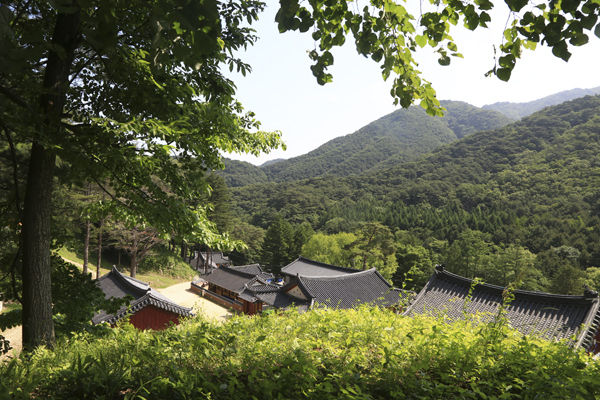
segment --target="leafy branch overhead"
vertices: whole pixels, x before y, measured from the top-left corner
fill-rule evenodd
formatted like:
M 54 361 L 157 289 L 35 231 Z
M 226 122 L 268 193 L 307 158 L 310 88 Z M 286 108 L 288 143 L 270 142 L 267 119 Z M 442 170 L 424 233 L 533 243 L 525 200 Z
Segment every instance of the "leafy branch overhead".
M 387 80 L 393 74 L 394 79 L 391 91 L 395 103 L 407 107 L 416 101 L 431 115 L 441 115 L 443 110 L 429 81 L 422 78 L 413 54 L 420 48 L 429 47 L 439 54 L 438 63 L 444 66 L 449 65 L 452 57 L 462 57 L 451 34 L 451 29 L 461 23 L 468 29 L 486 28 L 491 19 L 490 12 L 495 4 L 489 0 L 477 0 L 473 2 L 461 0 L 429 0 L 430 6 L 423 5 L 417 18 L 408 11 L 408 1 L 372 0 L 368 2 L 327 0 L 311 0 L 302 3 L 297 0 L 280 0 L 280 8 L 275 18 L 281 32 L 292 31 L 311 32 L 317 46 L 308 54 L 313 63 L 311 69 L 319 84 L 330 82 L 333 76 L 327 70 L 335 62 L 331 51 L 334 47 L 343 45 L 348 37 L 353 39 L 358 53 L 380 64 L 383 78 Z M 499 47 L 501 55 L 487 75 L 493 74 L 502 80 L 508 80 L 524 48 L 534 50 L 538 43 L 550 46 L 554 55 L 566 61 L 570 58 L 569 46 L 579 46 L 587 43 L 589 38 L 586 32 L 593 29 L 596 36 L 600 37 L 600 24 L 598 20 L 600 4 L 597 0 L 579 0 L 528 2 L 524 0 L 504 0 L 509 9 L 509 21 L 505 30 L 503 43 Z
M 251 67 L 238 58 L 235 52 L 255 43 L 256 35 L 246 24 L 256 20 L 264 4 L 258 1 L 226 2 L 204 0 L 180 2 L 96 2 L 92 1 L 32 2 L 11 1 L 0 5 L 0 100 L 11 109 L 1 117 L 17 129 L 20 141 L 35 141 L 58 155 L 61 164 L 68 166 L 62 179 L 79 183 L 92 181 L 102 186 L 113 201 L 131 214 L 139 214 L 164 232 L 189 232 L 218 242 L 219 238 L 208 225 L 205 207 L 189 207 L 205 186 L 199 185 L 203 171 L 221 168 L 220 152 L 246 152 L 257 154 L 282 145 L 279 132 L 264 132 L 252 112 L 247 112 L 235 98 L 235 85 L 221 71 L 226 68 L 246 73 Z M 79 15 L 76 41 L 70 71 L 65 83 L 66 100 L 58 132 L 39 130 L 43 121 L 36 111 L 45 57 L 49 52 L 65 53 L 62 45 L 48 40 L 59 15 Z

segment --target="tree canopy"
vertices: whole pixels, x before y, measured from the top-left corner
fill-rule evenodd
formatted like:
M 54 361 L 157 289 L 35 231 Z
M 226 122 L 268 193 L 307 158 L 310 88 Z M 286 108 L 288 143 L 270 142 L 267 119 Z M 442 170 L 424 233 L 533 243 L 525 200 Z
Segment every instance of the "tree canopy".
M 462 57 L 451 33 L 460 24 L 470 30 L 486 27 L 491 20 L 490 12 L 499 2 L 480 0 L 473 2 L 462 0 L 432 0 L 420 3 L 419 14 L 411 14 L 407 1 L 383 0 L 372 0 L 362 3 L 357 1 L 311 0 L 304 2 L 297 0 L 280 0 L 280 9 L 276 17 L 280 32 L 293 31 L 310 32 L 317 45 L 308 55 L 314 64 L 310 67 L 320 85 L 333 80 L 328 70 L 335 60 L 330 50 L 345 43 L 348 37 L 353 39 L 358 53 L 380 64 L 383 78 L 394 77 L 391 93 L 395 103 L 407 107 L 417 100 L 431 115 L 442 115 L 442 110 L 430 82 L 422 78 L 413 54 L 420 48 L 429 47 L 439 55 L 438 62 L 442 65 L 449 65 L 452 57 Z M 600 24 L 598 20 L 600 5 L 596 0 L 545 1 L 504 0 L 509 9 L 503 43 L 499 47 L 500 54 L 488 75 L 494 74 L 501 80 L 508 80 L 524 49 L 534 50 L 539 43 L 549 46 L 555 56 L 567 61 L 571 54 L 568 48 L 586 44 L 589 40 L 588 32 L 592 30 L 600 38 Z

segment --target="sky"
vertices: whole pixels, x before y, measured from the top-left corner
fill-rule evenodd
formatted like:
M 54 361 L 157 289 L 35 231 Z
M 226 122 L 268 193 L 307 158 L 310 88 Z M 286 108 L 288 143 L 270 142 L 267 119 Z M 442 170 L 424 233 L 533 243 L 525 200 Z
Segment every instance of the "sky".
M 280 158 L 290 158 L 304 154 L 339 136 L 350 134 L 371 122 L 397 109 L 390 94 L 392 76 L 387 83 L 381 76 L 379 66 L 371 60 L 357 54 L 353 42 L 349 39 L 344 46 L 333 51 L 335 65 L 330 69 L 334 81 L 323 86 L 318 85 L 310 70 L 311 62 L 307 53 L 316 46 L 309 33 L 302 34 L 294 32 L 280 34 L 274 21 L 277 5 L 273 0 L 267 0 L 268 6 L 254 27 L 260 40 L 239 56 L 252 66 L 252 72 L 244 77 L 238 74 L 231 76 L 237 87 L 237 99 L 262 122 L 261 129 L 267 131 L 279 130 L 287 147 L 286 151 L 278 149 L 258 157 L 245 154 L 226 154 L 225 156 L 259 165 L 269 160 Z M 416 56 L 423 78 L 431 82 L 439 99 L 461 100 L 477 106 L 503 101 L 520 102 L 530 101 L 565 90 L 576 88 L 588 88 L 600 86 L 600 40 L 590 32 L 590 42 L 583 46 L 571 49 L 572 55 L 567 63 L 553 56 L 550 49 L 539 45 L 535 51 L 526 51 L 518 61 L 509 82 L 504 82 L 495 77 L 484 77 L 485 73 L 493 67 L 494 53 L 493 46 L 501 43 L 502 33 L 508 14 L 508 9 L 497 9 L 492 15 L 492 23 L 489 29 L 477 29 L 474 33 L 459 26 L 452 34 L 465 59 L 453 58 L 450 66 L 441 67 L 430 48 L 421 49 Z

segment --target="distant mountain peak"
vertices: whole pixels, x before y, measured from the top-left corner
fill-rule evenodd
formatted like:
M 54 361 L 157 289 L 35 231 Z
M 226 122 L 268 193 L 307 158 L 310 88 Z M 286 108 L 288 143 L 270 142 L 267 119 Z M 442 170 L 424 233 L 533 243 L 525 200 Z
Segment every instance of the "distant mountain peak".
M 600 94 L 600 86 L 592 88 L 586 89 L 577 88 L 559 92 L 539 99 L 528 102 L 498 102 L 481 107 L 483 108 L 497 111 L 509 117 L 516 120 L 532 114 L 546 107 L 555 105 L 588 95 L 595 95 Z
M 284 158 L 279 158 L 275 159 L 266 161 L 258 167 L 260 167 L 261 168 L 278 163 L 287 160 Z

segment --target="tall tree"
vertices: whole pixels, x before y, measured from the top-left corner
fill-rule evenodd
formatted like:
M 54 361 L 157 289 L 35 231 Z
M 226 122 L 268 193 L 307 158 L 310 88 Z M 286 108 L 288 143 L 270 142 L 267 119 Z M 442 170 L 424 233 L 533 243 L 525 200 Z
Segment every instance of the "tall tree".
M 148 226 L 140 225 L 136 225 L 129 227 L 122 223 L 116 223 L 111 225 L 110 230 L 111 239 L 115 242 L 115 246 L 123 250 L 129 255 L 130 263 L 130 277 L 136 277 L 138 265 L 153 247 L 163 242 L 158 232 L 154 229 Z
M 187 170 L 219 168 L 219 150 L 260 153 L 279 145 L 279 135 L 257 131 L 258 123 L 233 99 L 234 85 L 220 72 L 223 65 L 245 73 L 250 67 L 235 56 L 235 50 L 253 43 L 256 38 L 245 23 L 254 21 L 263 6 L 261 2 L 173 1 L 130 2 L 65 0 L 56 2 L 15 0 L 1 3 L 0 12 L 3 22 L 0 27 L 0 91 L 2 100 L 1 119 L 18 134 L 20 141 L 31 143 L 23 222 L 23 337 L 26 349 L 54 342 L 50 285 L 51 202 L 56 159 L 70 166 L 70 178 L 99 183 L 114 202 L 130 212 L 145 215 L 153 224 L 167 232 L 175 231 L 202 238 L 206 242 L 220 241 L 202 206 L 194 209 L 181 201 L 191 196 Z
M 294 256 L 290 255 L 290 251 L 293 240 L 293 229 L 290 223 L 285 220 L 281 215 L 277 214 L 267 230 L 265 234 L 262 249 L 262 259 L 272 273 L 279 273 L 282 267 L 292 260 Z

